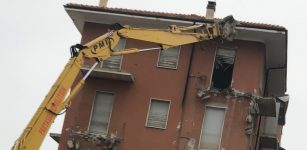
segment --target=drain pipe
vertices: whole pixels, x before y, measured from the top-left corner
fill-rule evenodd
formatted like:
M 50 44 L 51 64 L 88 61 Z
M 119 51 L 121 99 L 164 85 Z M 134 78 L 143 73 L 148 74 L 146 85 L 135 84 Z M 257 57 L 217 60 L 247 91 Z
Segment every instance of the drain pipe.
M 191 52 L 189 64 L 187 76 L 185 85 L 183 97 L 181 106 L 182 108 L 182 113 L 181 118 L 180 127 L 178 131 L 178 134 L 176 146 L 175 150 L 178 150 L 178 146 L 180 138 L 182 126 L 183 118 L 185 109 L 184 107 L 186 96 L 187 91 L 188 87 L 189 80 L 191 67 L 194 51 L 195 47 L 195 43 L 194 42 L 192 46 L 192 50 Z M 197 24 L 195 23 L 197 22 L 193 22 L 193 25 Z M 194 29 L 194 33 L 196 33 L 196 29 Z
M 195 47 L 195 43 L 194 42 L 192 46 L 192 50 L 191 52 L 189 65 L 188 70 L 186 81 L 185 86 L 184 93 L 182 101 L 182 105 L 180 106 L 184 107 L 186 96 L 186 94 L 188 86 L 190 74 L 191 67 L 194 51 Z M 196 33 L 196 29 L 194 29 L 194 33 Z M 195 25 L 195 22 L 192 24 Z
M 266 73 L 266 77 L 264 90 L 263 97 L 267 96 L 266 95 L 267 86 L 268 82 L 268 78 L 270 70 L 280 69 L 284 69 L 287 67 L 283 66 L 285 67 L 276 67 L 268 68 Z M 259 135 L 261 122 L 262 116 L 261 114 L 259 119 L 257 133 L 256 139 L 255 148 L 254 150 L 257 150 L 258 143 L 258 139 Z

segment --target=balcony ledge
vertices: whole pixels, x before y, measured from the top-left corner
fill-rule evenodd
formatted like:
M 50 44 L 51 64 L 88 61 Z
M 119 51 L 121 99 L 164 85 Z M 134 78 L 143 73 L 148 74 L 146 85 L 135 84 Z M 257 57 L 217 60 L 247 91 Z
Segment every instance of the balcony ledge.
M 134 82 L 134 77 L 131 72 L 122 70 L 112 70 L 99 67 L 97 67 L 93 69 L 93 70 L 89 76 L 89 77 L 93 77 L 109 79 L 125 81 L 132 82 Z M 84 65 L 83 67 L 82 65 L 81 71 L 84 75 L 89 71 L 91 67 L 89 66 Z
M 267 134 L 263 133 L 260 138 L 260 142 L 261 148 L 265 148 L 276 149 L 278 148 L 278 139 L 275 134 Z

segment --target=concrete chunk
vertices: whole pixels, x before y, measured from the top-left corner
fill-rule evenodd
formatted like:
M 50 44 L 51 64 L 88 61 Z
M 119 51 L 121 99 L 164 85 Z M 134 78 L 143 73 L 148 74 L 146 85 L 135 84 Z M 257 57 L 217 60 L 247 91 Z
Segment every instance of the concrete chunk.
M 74 147 L 74 143 L 72 139 L 69 139 L 67 143 L 67 144 L 70 149 Z

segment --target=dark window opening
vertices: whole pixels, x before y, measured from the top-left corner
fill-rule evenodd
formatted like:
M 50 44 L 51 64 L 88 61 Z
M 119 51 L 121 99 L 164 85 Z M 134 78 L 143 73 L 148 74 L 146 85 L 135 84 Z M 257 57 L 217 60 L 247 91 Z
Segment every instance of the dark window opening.
M 231 84 L 235 58 L 236 50 L 234 49 L 230 49 L 218 47 L 215 58 L 215 62 L 213 71 L 212 80 L 212 87 L 215 88 L 222 89 L 229 88 Z

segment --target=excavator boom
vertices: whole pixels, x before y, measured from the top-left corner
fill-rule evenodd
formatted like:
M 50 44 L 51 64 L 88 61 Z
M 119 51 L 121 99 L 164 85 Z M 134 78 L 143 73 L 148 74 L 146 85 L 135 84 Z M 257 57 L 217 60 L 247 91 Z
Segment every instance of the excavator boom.
M 98 63 L 103 61 L 108 58 L 113 56 L 136 53 L 143 51 L 158 49 L 165 50 L 176 46 L 210 40 L 218 38 L 232 40 L 236 34 L 235 27 L 237 23 L 232 16 L 229 16 L 219 22 L 217 21 L 212 24 L 208 24 L 196 25 L 188 27 L 177 27 L 176 25 L 172 25 L 163 30 L 151 29 L 133 28 L 129 26 L 122 26 L 118 24 L 114 24 L 113 27 L 117 27 L 119 30 L 112 29 L 107 33 L 84 45 L 77 44 L 71 47 L 71 54 L 72 56 L 62 72 L 39 107 L 29 123 L 14 144 L 11 150 L 38 150 L 42 143 L 50 127 L 57 115 L 64 110 L 68 109 L 71 104 L 73 98 L 81 88 L 90 73 Z M 144 49 L 140 50 L 136 48 L 117 51 L 112 50 L 121 38 L 127 38 L 157 43 L 157 47 L 155 48 Z M 84 59 L 94 59 L 98 60 L 97 61 L 83 78 L 79 82 L 74 88 L 66 99 L 65 98 L 84 62 Z M 201 33 L 197 33 L 181 32 L 183 31 L 196 29 L 201 28 Z

